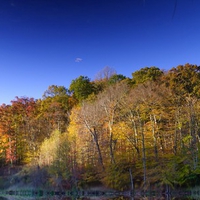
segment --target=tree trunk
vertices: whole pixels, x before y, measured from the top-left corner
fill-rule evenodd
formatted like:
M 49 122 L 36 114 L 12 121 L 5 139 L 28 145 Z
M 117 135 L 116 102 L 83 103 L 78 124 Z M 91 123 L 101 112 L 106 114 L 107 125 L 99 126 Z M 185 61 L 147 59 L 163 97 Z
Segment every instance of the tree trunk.
M 100 164 L 101 164 L 103 171 L 105 168 L 104 167 L 102 155 L 101 150 L 99 144 L 98 138 L 96 132 L 96 130 L 94 130 L 93 135 L 92 133 L 93 139 L 97 148 L 98 155 Z
M 143 170 L 143 179 L 144 189 L 146 185 L 146 153 L 145 144 L 145 140 L 143 126 L 143 122 L 142 122 L 140 117 L 138 112 L 138 117 L 140 129 L 140 132 L 142 136 L 142 156 Z
M 131 185 L 131 192 L 133 193 L 134 192 L 134 188 L 133 177 L 131 168 L 129 168 L 130 179 Z
M 158 154 L 157 139 L 155 134 L 155 130 L 156 126 L 155 128 L 157 121 L 156 123 L 156 118 L 154 114 L 153 117 L 150 113 L 150 118 L 152 126 L 152 133 L 154 145 L 154 148 L 155 160 L 158 161 Z
M 138 133 L 136 124 L 134 119 L 133 116 L 132 112 L 130 112 L 131 116 L 131 121 L 134 131 L 134 148 L 135 148 L 138 155 L 138 159 L 140 156 L 140 150 L 138 146 Z
M 113 149 L 113 141 L 112 126 L 110 121 L 109 123 L 109 135 L 110 139 L 109 142 L 110 154 L 111 164 L 115 164 L 114 154 Z

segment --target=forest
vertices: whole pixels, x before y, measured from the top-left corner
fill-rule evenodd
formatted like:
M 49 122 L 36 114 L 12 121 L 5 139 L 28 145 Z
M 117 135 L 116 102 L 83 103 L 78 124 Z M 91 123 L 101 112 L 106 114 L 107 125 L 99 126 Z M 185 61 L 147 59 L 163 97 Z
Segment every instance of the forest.
M 163 187 L 167 186 L 173 188 L 200 186 L 200 100 L 200 65 L 187 64 L 174 67 L 167 71 L 162 70 L 157 67 L 145 67 L 132 73 L 132 77 L 128 78 L 121 74 L 117 74 L 114 70 L 108 67 L 104 68 L 93 81 L 86 76 L 80 76 L 72 81 L 69 87 L 53 85 L 49 86 L 40 99 L 25 97 L 17 97 L 8 105 L 4 104 L 0 105 L 0 187 L 7 187 L 11 184 L 23 183 L 27 185 L 31 183 L 36 187 L 55 187 L 64 189 L 83 188 L 91 185 L 100 184 L 118 190 L 129 190 L 131 186 L 130 176 L 135 188 Z M 7 185 L 3 184 L 3 174 L 7 169 L 7 175 L 18 169 L 18 174 L 7 180 Z

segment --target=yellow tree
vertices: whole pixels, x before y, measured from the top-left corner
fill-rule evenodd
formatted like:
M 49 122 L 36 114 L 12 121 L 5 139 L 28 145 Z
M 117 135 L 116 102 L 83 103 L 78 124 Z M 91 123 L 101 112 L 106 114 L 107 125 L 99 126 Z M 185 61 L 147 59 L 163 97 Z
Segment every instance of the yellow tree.
M 102 152 L 100 144 L 100 140 L 102 132 L 102 129 L 104 125 L 104 119 L 103 110 L 99 104 L 95 102 L 85 101 L 82 105 L 80 111 L 79 119 L 78 119 L 81 124 L 83 124 L 87 131 L 91 136 L 94 143 L 95 144 L 98 155 L 99 164 L 103 167 L 101 168 L 104 169 L 104 166 Z
M 71 148 L 70 149 L 70 155 L 73 171 L 74 176 L 79 180 L 81 176 L 81 180 L 79 181 L 79 185 L 85 184 L 89 184 L 91 182 L 99 180 L 99 175 L 104 169 L 104 163 L 102 150 L 101 139 L 101 133 L 98 126 L 98 122 L 100 123 L 96 117 L 95 119 L 95 112 L 92 111 L 94 109 L 87 101 L 87 107 L 85 101 L 84 106 L 73 107 L 70 118 L 70 123 L 68 129 L 68 136 L 70 143 Z M 89 109 L 92 109 L 91 113 Z
M 38 160 L 40 167 L 46 167 L 51 176 L 51 180 L 50 181 L 57 187 L 62 187 L 62 180 L 68 181 L 69 182 L 70 181 L 70 177 L 72 174 L 72 172 L 70 160 L 70 153 L 69 155 L 70 150 L 70 146 L 67 135 L 66 133 L 61 133 L 60 131 L 56 130 L 54 131 L 53 131 L 50 137 L 51 138 L 46 138 L 41 145 L 39 157 L 39 160 Z
M 109 146 L 110 156 L 111 163 L 115 163 L 115 159 L 114 152 L 117 141 L 117 138 L 114 139 L 113 136 L 113 128 L 114 124 L 120 121 L 120 117 L 121 105 L 125 98 L 128 92 L 129 88 L 126 82 L 118 82 L 115 84 L 113 84 L 106 88 L 103 92 L 98 94 L 97 97 L 96 104 L 98 104 L 101 109 L 103 109 L 104 120 L 106 127 L 106 131 L 108 135 L 109 140 L 108 142 Z
M 137 158 L 139 162 L 142 161 L 143 171 L 143 181 L 145 185 L 147 182 L 147 174 L 151 171 L 147 169 L 152 169 L 159 164 L 158 162 L 164 153 L 167 146 L 173 147 L 173 135 L 168 133 L 170 132 L 162 129 L 166 128 L 166 120 L 169 115 L 167 112 L 169 112 L 170 103 L 168 99 L 165 94 L 168 93 L 168 97 L 170 95 L 169 91 L 164 87 L 159 85 L 154 82 L 147 82 L 138 85 L 132 89 L 127 97 L 123 103 L 124 105 L 123 114 L 124 112 L 124 122 L 133 130 L 127 134 L 128 141 L 132 144 L 137 154 Z M 142 157 L 142 159 L 139 158 Z

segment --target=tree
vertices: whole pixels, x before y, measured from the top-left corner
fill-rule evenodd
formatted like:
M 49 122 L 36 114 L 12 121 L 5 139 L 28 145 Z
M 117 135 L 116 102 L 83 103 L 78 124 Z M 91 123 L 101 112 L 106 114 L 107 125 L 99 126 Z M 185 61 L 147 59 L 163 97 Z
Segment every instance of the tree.
M 16 100 L 11 101 L 12 105 L 2 105 L 0 109 L 0 123 L 1 131 L 2 135 L 7 137 L 7 141 L 6 156 L 8 161 L 12 164 L 16 163 L 20 164 L 31 161 L 36 155 L 37 149 L 38 142 L 37 144 L 38 138 L 37 139 L 38 130 L 36 125 L 37 111 L 37 107 L 36 102 L 33 98 L 21 97 L 23 98 L 16 97 Z
M 54 183 L 56 187 L 58 187 L 62 189 L 62 180 L 66 180 L 68 182 L 70 181 L 70 177 L 72 174 L 70 159 L 70 147 L 66 133 L 62 134 L 57 130 L 53 131 L 50 137 L 51 138 L 46 138 L 41 145 L 39 157 L 39 163 L 40 167 L 47 167 L 47 168 L 53 179 L 55 183 Z
M 72 93 L 76 99 L 80 102 L 84 100 L 85 98 L 86 100 L 88 96 L 94 92 L 95 92 L 95 89 L 93 84 L 87 76 L 79 76 L 77 79 L 73 80 L 72 81 L 69 88 Z
M 184 65 L 180 65 L 175 68 L 173 68 L 166 73 L 163 77 L 163 83 L 173 92 L 173 97 L 171 101 L 174 107 L 175 112 L 176 116 L 175 125 L 176 123 L 175 130 L 175 139 L 174 137 L 175 142 L 174 149 L 175 153 L 177 153 L 177 148 L 182 151 L 185 147 L 184 138 L 188 138 L 188 132 L 192 140 L 193 146 L 192 150 L 197 144 L 197 126 L 198 120 L 196 110 L 198 110 L 196 106 L 200 95 L 199 84 L 200 86 L 200 66 L 194 65 L 188 63 Z M 179 148 L 178 146 L 179 143 Z
M 79 179 L 79 185 L 83 185 L 98 181 L 100 180 L 99 174 L 104 170 L 104 166 L 105 152 L 102 151 L 102 133 L 99 128 L 97 131 L 93 131 L 92 127 L 90 130 L 89 126 L 92 125 L 92 118 L 95 118 L 93 111 L 87 111 L 87 108 L 80 105 L 73 108 L 71 114 L 70 119 L 70 123 L 68 129 L 68 136 L 70 143 L 71 148 L 70 149 L 70 154 L 73 171 L 76 179 Z M 84 120 L 84 114 L 92 114 L 88 116 Z M 77 177 L 81 174 L 81 180 Z M 96 129 L 99 126 L 95 125 Z M 96 124 L 100 123 L 98 122 L 96 121 Z M 89 125 L 87 127 L 86 123 Z
M 116 70 L 110 67 L 107 66 L 104 68 L 99 72 L 98 73 L 96 76 L 96 80 L 101 81 L 103 80 L 108 81 L 112 76 L 116 74 Z
M 171 153 L 173 148 L 173 134 L 168 130 L 171 123 L 167 121 L 170 116 L 170 90 L 165 87 L 154 82 L 149 81 L 142 84 L 140 84 L 131 89 L 129 93 L 123 102 L 123 107 L 122 111 L 124 117 L 121 119 L 131 128 L 126 134 L 127 139 L 133 147 L 133 159 L 137 159 L 137 163 L 143 167 L 143 181 L 145 185 L 150 178 L 154 176 L 155 179 L 155 173 L 153 176 L 153 170 L 160 165 L 162 165 L 162 161 L 160 159 L 167 151 L 170 147 Z M 160 177 L 156 177 L 158 179 Z
M 12 167 L 13 164 L 16 160 L 16 151 L 15 144 L 14 129 L 12 125 L 12 115 L 11 106 L 9 105 L 4 104 L 0 106 L 0 145 L 1 143 L 0 152 L 1 164 L 9 163 Z
M 157 81 L 163 74 L 163 70 L 162 72 L 159 68 L 155 67 L 147 67 L 143 68 L 139 69 L 141 70 L 136 71 L 133 73 L 132 74 L 132 80 L 133 84 L 138 85 L 136 84 L 145 83 L 147 81 Z
M 70 95 L 70 91 L 66 88 L 63 86 L 51 85 L 51 87 L 50 85 L 46 91 L 45 91 L 43 95 L 43 99 L 45 99 L 49 97 L 65 97 Z
M 83 102 L 83 103 L 81 107 L 79 121 L 84 125 L 91 136 L 96 147 L 98 154 L 98 156 L 99 162 L 102 167 L 102 169 L 104 169 L 104 165 L 102 153 L 100 145 L 100 139 L 102 132 L 102 128 L 104 124 L 104 118 L 103 111 L 101 107 L 98 103 L 94 102 Z
M 193 96 L 200 97 L 200 91 L 199 87 L 200 83 L 200 66 L 194 65 L 188 63 L 184 65 L 180 65 L 175 68 L 173 68 L 167 72 L 163 78 L 164 78 L 164 82 L 166 85 L 167 86 L 172 89 L 172 90 L 178 97 L 182 98 L 185 96 L 191 95 Z
M 40 105 L 41 105 L 41 109 L 40 110 L 41 114 L 41 118 L 46 121 L 45 124 L 47 126 L 48 134 L 50 134 L 53 130 L 54 129 L 58 129 L 62 132 L 64 132 L 69 122 L 69 118 L 70 112 L 72 108 L 76 103 L 76 102 L 70 94 L 69 90 L 62 86 L 51 85 L 48 88 L 44 93 L 43 98 Z
M 109 85 L 113 84 L 117 84 L 116 83 L 121 81 L 127 79 L 126 77 L 121 74 L 115 74 L 111 76 L 108 81 Z
M 21 98 L 17 97 L 16 98 L 16 99 L 11 101 L 12 105 L 11 106 L 13 121 L 12 119 L 12 124 L 14 128 L 14 132 L 16 143 L 16 150 L 17 160 L 19 164 L 21 163 L 25 163 L 30 162 L 30 160 L 34 159 L 35 154 L 37 150 L 37 137 L 38 131 L 36 127 L 34 126 L 37 114 L 37 107 L 36 102 L 34 98 L 22 97 Z
M 114 84 L 105 89 L 103 92 L 98 94 L 96 103 L 100 105 L 103 108 L 104 112 L 105 119 L 104 120 L 107 127 L 107 132 L 109 140 L 109 144 L 110 154 L 111 163 L 115 163 L 114 153 L 115 145 L 116 147 L 117 138 L 115 141 L 113 138 L 113 127 L 115 123 L 119 120 L 120 112 L 120 105 L 124 99 L 127 94 L 129 89 L 126 83 L 119 83 L 121 82 Z

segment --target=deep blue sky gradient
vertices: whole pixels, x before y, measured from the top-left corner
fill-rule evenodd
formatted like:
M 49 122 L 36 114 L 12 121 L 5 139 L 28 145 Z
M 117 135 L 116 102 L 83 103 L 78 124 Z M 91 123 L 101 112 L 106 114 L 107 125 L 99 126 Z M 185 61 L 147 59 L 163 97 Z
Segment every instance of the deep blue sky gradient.
M 82 75 L 87 76 L 93 80 L 98 72 L 106 66 L 113 68 L 120 74 L 130 77 L 133 72 L 143 67 L 155 66 L 167 70 L 180 64 L 190 63 L 200 65 L 200 0 L 0 0 L 0 104 L 5 103 L 7 104 L 17 96 L 24 96 L 37 98 L 41 98 L 45 90 L 51 85 L 63 85 L 68 88 L 72 80 Z M 76 58 L 80 58 L 78 63 Z

